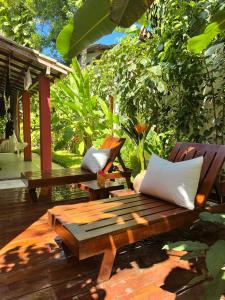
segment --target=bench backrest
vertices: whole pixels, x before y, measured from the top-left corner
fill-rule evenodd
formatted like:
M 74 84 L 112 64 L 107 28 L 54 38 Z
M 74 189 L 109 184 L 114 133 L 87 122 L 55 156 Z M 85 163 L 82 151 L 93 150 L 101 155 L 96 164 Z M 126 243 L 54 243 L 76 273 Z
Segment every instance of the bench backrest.
M 177 162 L 187 160 L 201 156 L 205 157 L 204 158 L 198 190 L 196 197 L 196 206 L 204 206 L 211 191 L 213 187 L 225 160 L 225 145 L 207 144 L 190 143 L 182 142 L 178 142 L 174 147 L 168 159 L 173 162 Z
M 120 156 L 120 151 L 126 139 L 124 138 L 119 138 L 111 136 L 107 137 L 106 137 L 103 143 L 100 148 L 103 149 L 111 149 L 110 155 L 107 163 L 103 170 L 105 172 L 111 171 L 110 170 L 116 158 Z

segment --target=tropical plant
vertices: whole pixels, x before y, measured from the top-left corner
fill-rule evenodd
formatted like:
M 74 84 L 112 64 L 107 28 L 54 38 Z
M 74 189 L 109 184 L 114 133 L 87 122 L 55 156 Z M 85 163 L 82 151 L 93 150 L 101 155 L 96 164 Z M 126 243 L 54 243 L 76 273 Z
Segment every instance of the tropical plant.
M 112 32 L 117 27 L 115 26 L 129 27 L 142 16 L 154 0 L 141 0 L 137 1 L 129 0 L 86 0 L 79 10 L 74 14 L 74 18 L 70 20 L 69 24 L 66 25 L 60 33 L 57 39 L 57 48 L 64 58 L 69 61 L 75 56 L 76 56 L 90 44 L 94 42 L 101 37 Z
M 157 134 L 161 136 L 165 155 L 176 140 L 186 140 L 198 142 L 210 142 L 223 143 L 225 134 L 224 89 L 225 84 L 224 69 L 224 55 L 223 46 L 211 49 L 204 55 L 197 55 L 186 49 L 189 37 L 201 32 L 202 28 L 209 22 L 211 13 L 215 11 L 217 4 L 216 0 L 209 1 L 205 0 L 197 2 L 184 0 L 178 1 L 167 0 L 165 1 L 158 1 L 153 5 L 145 23 L 151 28 L 151 37 L 144 42 L 140 42 L 136 32 L 132 32 L 111 50 L 106 53 L 89 68 L 90 77 L 94 90 L 103 98 L 108 94 L 109 88 L 116 99 L 121 117 L 132 118 L 135 114 L 140 113 L 154 129 Z M 166 136 L 162 137 L 165 132 Z
M 69 21 L 68 20 L 72 17 L 76 10 L 81 4 L 81 0 L 56 0 L 52 1 L 44 0 L 0 0 L 0 32 L 7 37 L 11 38 L 20 44 L 40 50 L 45 51 L 48 49 L 48 55 L 60 58 L 55 46 L 56 39 L 64 23 Z
M 204 32 L 199 35 L 192 37 L 188 40 L 188 49 L 193 52 L 196 53 L 200 53 L 207 48 L 216 37 L 220 34 L 224 33 L 225 31 L 225 5 L 223 4 L 218 7 L 218 8 L 211 18 L 210 23 L 205 27 Z
M 8 37 L 13 39 L 20 44 L 30 47 L 34 47 L 38 49 L 40 48 L 40 38 L 35 30 L 36 23 L 34 21 L 34 17 L 35 13 L 31 5 L 31 0 L 22 1 L 0 0 L 0 32 Z
M 141 170 L 146 170 L 145 145 L 145 141 L 150 129 L 150 126 L 143 120 L 142 120 L 141 116 L 137 116 L 136 118 L 134 117 L 129 119 L 125 122 L 121 124 L 121 126 L 124 131 L 129 137 L 133 142 L 136 147 L 135 151 L 137 155 L 137 161 L 139 162 L 140 166 L 134 166 L 138 168 L 138 170 L 134 170 L 138 172 Z
M 92 146 L 93 142 L 93 139 L 100 138 L 105 135 L 111 134 L 112 124 L 118 122 L 118 117 L 110 112 L 110 110 L 105 101 L 101 99 L 92 93 L 90 87 L 89 74 L 84 70 L 82 71 L 77 60 L 75 58 L 72 63 L 72 71 L 70 75 L 63 80 L 59 81 L 53 90 L 53 125 L 59 138 L 55 145 L 55 150 L 63 148 L 69 142 L 74 141 L 80 154 L 84 154 L 88 148 Z M 59 130 L 61 130 L 62 136 L 59 135 Z
M 189 287 L 198 283 L 205 281 L 204 288 L 205 286 L 205 293 L 201 299 L 208 300 L 219 300 L 225 291 L 225 240 L 219 240 L 210 246 L 204 243 L 196 241 L 182 241 L 173 243 L 169 243 L 162 248 L 166 250 L 186 251 L 189 252 L 180 258 L 187 260 L 191 260 L 195 259 L 204 258 L 206 263 L 206 268 L 202 270 L 202 274 L 195 278 L 189 283 Z M 211 222 L 216 224 L 220 224 L 225 227 L 225 214 L 213 214 L 204 212 L 200 214 L 200 218 L 202 221 Z

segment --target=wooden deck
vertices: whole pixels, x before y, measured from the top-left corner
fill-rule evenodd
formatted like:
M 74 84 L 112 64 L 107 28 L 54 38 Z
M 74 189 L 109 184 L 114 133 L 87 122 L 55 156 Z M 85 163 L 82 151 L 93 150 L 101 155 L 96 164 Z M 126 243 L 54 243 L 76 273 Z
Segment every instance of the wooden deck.
M 34 299 L 114 299 L 155 299 L 159 300 L 182 299 L 174 293 L 187 283 L 194 275 L 194 268 L 187 262 L 180 260 L 179 256 L 174 255 L 168 256 L 161 248 L 165 241 L 172 238 L 174 241 L 174 232 L 171 236 L 166 235 L 136 243 L 121 249 L 117 255 L 111 279 L 107 282 L 97 285 L 96 280 L 100 265 L 101 257 L 93 257 L 78 262 L 70 253 L 66 257 L 61 245 L 57 241 L 56 233 L 52 231 L 47 222 L 47 210 L 56 205 L 76 203 L 81 195 L 75 190 L 58 190 L 53 193 L 52 199 L 42 199 L 36 202 L 32 202 L 24 189 L 14 189 L 10 190 L 2 190 L 0 194 L 0 271 L 0 300 L 17 299 L 29 300 Z M 196 296 L 188 299 L 200 299 Z M 179 232 L 179 240 L 182 236 Z M 66 200 L 60 202 L 62 198 Z M 86 201 L 84 197 L 82 201 Z

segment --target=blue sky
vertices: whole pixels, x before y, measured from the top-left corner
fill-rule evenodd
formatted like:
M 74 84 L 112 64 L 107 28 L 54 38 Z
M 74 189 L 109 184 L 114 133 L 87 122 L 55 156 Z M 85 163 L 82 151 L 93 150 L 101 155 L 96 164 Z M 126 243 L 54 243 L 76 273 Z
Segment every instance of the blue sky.
M 106 45 L 110 45 L 113 44 L 118 43 L 119 38 L 123 37 L 124 35 L 124 33 L 114 32 L 110 34 L 103 37 L 97 41 L 95 42 L 97 43 Z
M 116 32 L 114 32 L 110 34 L 103 37 L 95 42 L 95 43 L 100 44 L 109 45 L 118 43 L 120 38 L 125 35 L 123 34 L 125 33 Z M 50 26 L 50 24 L 43 23 L 37 25 L 37 31 L 42 35 L 44 35 L 48 34 Z M 52 55 L 51 51 L 52 50 L 48 48 L 44 48 L 42 52 L 47 55 L 49 56 L 53 56 L 56 58 L 57 54 L 55 53 Z

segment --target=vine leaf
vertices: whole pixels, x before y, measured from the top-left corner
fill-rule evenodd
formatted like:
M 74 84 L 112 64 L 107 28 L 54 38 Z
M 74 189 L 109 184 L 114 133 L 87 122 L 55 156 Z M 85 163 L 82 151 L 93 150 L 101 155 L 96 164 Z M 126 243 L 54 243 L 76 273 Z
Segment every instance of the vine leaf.
M 218 34 L 222 33 L 225 29 L 225 9 L 224 9 L 217 12 L 212 19 L 210 24 L 207 26 L 202 34 L 193 37 L 188 40 L 188 48 L 191 52 L 196 53 L 200 53 L 209 46 L 209 45 Z
M 195 251 L 206 250 L 208 249 L 208 245 L 207 244 L 196 241 L 195 242 L 191 241 L 178 241 L 180 242 L 170 243 L 169 243 L 163 247 L 163 249 L 168 250 L 185 251 Z
M 208 251 L 206 256 L 206 260 L 207 268 L 209 272 L 212 277 L 216 277 L 225 264 L 225 240 L 218 240 L 217 242 L 212 245 Z
M 213 280 L 206 283 L 204 285 L 206 291 L 205 294 L 202 299 L 207 300 L 219 300 L 224 292 L 225 292 L 225 272 L 222 271 L 221 270 Z
M 208 212 L 204 212 L 200 214 L 200 219 L 204 221 L 210 222 L 217 223 L 225 225 L 225 214 L 213 214 Z

